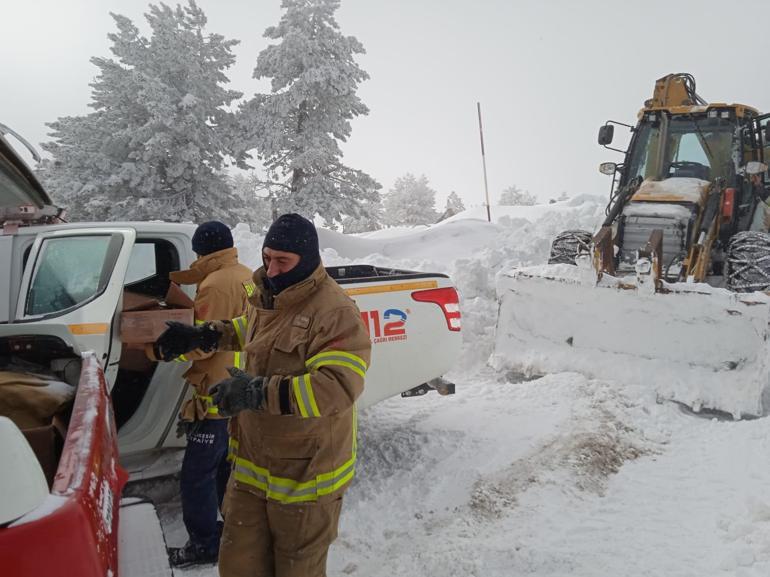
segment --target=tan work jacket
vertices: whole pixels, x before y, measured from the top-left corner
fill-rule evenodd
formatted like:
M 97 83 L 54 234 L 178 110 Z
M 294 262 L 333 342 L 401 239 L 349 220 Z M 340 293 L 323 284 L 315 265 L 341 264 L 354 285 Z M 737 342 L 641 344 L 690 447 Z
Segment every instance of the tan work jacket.
M 231 457 L 235 459 L 234 480 L 236 488 L 285 503 L 330 501 L 338 497 L 354 476 L 356 455 L 356 418 L 355 401 L 363 391 L 365 374 L 370 360 L 371 342 L 357 306 L 320 265 L 310 277 L 283 291 L 275 298 L 272 309 L 262 300 L 270 298 L 264 288 L 265 271 L 260 269 L 254 273 L 255 292 L 251 297 L 247 315 L 229 322 L 211 323 L 222 335 L 220 349 L 244 350 L 246 357 L 246 372 L 267 377 L 265 409 L 258 411 L 246 410 L 231 420 Z
M 194 304 L 196 324 L 211 320 L 229 319 L 244 314 L 247 306 L 247 298 L 253 287 L 251 270 L 238 262 L 237 248 L 229 248 L 206 255 L 193 262 L 189 270 L 172 272 L 169 279 L 180 284 L 197 284 L 197 289 Z M 236 366 L 242 367 L 243 363 L 238 353 L 228 352 L 206 352 L 195 350 L 175 359 L 182 362 L 192 361 L 191 367 L 185 372 L 184 377 L 195 389 L 192 399 L 185 404 L 181 412 L 183 420 L 201 420 L 207 418 L 219 418 L 215 407 L 211 406 L 208 390 L 214 385 L 230 376 L 226 368 Z M 152 356 L 150 347 L 148 353 Z

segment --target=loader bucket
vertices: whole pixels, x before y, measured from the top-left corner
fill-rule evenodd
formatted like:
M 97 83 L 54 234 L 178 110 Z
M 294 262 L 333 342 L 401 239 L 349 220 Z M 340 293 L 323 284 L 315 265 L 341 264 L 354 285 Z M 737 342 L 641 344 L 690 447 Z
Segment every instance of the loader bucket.
M 658 292 L 636 285 L 633 278 L 619 279 L 605 275 L 598 281 L 593 269 L 557 264 L 515 270 L 499 277 L 497 288 L 500 308 L 492 365 L 499 370 L 511 370 L 529 375 L 574 371 L 595 378 L 653 387 L 659 399 L 679 401 L 697 410 L 712 409 L 728 412 L 736 418 L 763 415 L 762 395 L 768 384 L 768 322 L 770 318 L 770 298 L 764 293 L 738 294 L 703 284 L 663 283 Z

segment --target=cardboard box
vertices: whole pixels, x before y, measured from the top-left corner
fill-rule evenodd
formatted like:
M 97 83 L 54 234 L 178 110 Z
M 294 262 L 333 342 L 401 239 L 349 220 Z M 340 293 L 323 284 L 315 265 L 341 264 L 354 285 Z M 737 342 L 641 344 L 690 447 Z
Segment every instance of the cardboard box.
M 145 352 L 145 344 L 131 344 L 123 343 L 121 353 L 119 364 L 119 369 L 137 372 L 150 372 L 156 363 L 150 359 Z
M 53 486 L 54 479 L 62 452 L 66 428 L 62 424 L 54 422 L 52 424 L 39 427 L 22 429 L 22 432 L 36 456 L 40 464 L 47 481 L 49 489 Z
M 194 302 L 178 286 L 172 282 L 163 302 L 154 298 L 126 291 L 124 295 L 124 304 L 120 322 L 120 339 L 125 345 L 152 343 L 167 329 L 166 321 L 175 321 L 190 325 L 194 324 Z

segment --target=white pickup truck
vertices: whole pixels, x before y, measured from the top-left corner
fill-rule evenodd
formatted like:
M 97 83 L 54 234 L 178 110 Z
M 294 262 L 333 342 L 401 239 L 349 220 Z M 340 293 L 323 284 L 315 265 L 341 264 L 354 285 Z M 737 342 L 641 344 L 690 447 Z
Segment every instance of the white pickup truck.
M 121 344 L 118 327 L 124 290 L 160 298 L 167 294 L 169 272 L 187 268 L 196 257 L 190 247 L 195 225 L 157 222 L 62 223 L 43 187 L 5 139 L 0 125 L 0 270 L 5 271 L 0 277 L 0 372 L 26 367 L 33 372 L 48 374 L 76 386 L 80 378 L 80 355 L 91 350 L 102 367 L 114 409 L 121 463 L 136 480 L 172 472 L 162 465 L 176 460 L 166 458 L 168 451 L 183 446 L 174 431 L 179 408 L 191 392 L 182 379 L 187 363 L 137 363 L 136 353 Z M 461 344 L 459 297 L 448 276 L 358 265 L 328 268 L 330 274 L 357 303 L 373 341 L 372 359 L 360 408 L 396 395 L 410 396 L 436 389 L 445 394 L 454 387 L 440 378 L 457 360 Z

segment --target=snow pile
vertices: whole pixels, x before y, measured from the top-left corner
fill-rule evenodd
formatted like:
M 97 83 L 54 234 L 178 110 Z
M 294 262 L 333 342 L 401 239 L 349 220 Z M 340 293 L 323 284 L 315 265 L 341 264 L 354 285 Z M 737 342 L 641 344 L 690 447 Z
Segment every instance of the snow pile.
M 485 363 L 491 354 L 497 308 L 495 289 L 496 275 L 515 266 L 546 262 L 552 239 L 560 232 L 567 229 L 596 230 L 604 215 L 605 199 L 594 196 L 583 195 L 549 205 L 492 207 L 495 223 L 487 222 L 484 208 L 484 220 L 477 218 L 478 209 L 471 209 L 430 227 L 389 229 L 358 235 L 346 235 L 325 229 L 318 229 L 324 264 L 328 266 L 360 264 L 448 274 L 461 292 L 465 349 L 463 357 L 458 363 L 458 371 Z M 253 268 L 260 266 L 263 236 L 250 232 L 248 226 L 241 224 L 232 231 L 241 262 Z
M 671 178 L 660 181 L 652 180 L 645 180 L 640 186 L 633 198 L 654 201 L 658 199 L 665 201 L 671 202 L 672 197 L 678 197 L 681 201 L 693 203 L 697 203 L 701 202 L 710 185 L 708 181 L 696 178 L 682 177 Z

